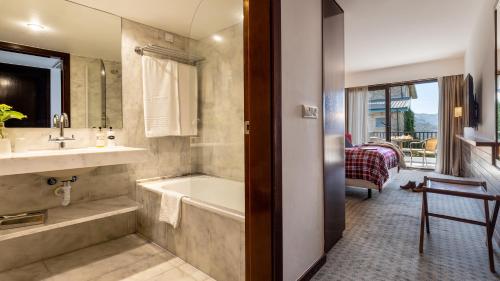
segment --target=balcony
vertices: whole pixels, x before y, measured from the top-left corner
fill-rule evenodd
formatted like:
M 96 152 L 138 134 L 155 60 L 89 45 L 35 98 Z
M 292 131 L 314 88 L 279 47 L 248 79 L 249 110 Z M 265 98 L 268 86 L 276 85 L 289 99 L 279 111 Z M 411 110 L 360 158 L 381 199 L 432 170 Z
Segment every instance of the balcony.
M 435 169 L 436 165 L 436 156 L 432 154 L 427 154 L 424 159 L 424 156 L 422 152 L 422 145 L 416 144 L 412 145 L 413 149 L 410 148 L 410 143 L 414 142 L 425 141 L 425 140 L 437 138 L 437 131 L 419 131 L 412 133 L 405 132 L 401 131 L 392 131 L 391 134 L 391 138 L 395 144 L 399 145 L 402 149 L 405 155 L 405 160 L 407 167 L 413 168 L 424 169 Z M 369 136 L 371 139 L 376 138 L 386 140 L 386 132 L 369 132 Z M 411 138 L 394 140 L 402 136 L 411 136 Z

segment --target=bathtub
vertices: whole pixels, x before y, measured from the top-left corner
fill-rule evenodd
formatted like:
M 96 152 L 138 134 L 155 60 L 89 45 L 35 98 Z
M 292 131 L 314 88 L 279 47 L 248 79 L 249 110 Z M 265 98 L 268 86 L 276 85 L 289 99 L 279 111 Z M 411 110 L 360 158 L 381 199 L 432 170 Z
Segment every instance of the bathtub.
M 244 183 L 226 179 L 203 175 L 175 178 L 157 178 L 137 181 L 136 190 L 137 201 L 143 206 L 138 213 L 138 232 L 149 240 L 168 250 L 209 275 L 219 281 L 232 280 L 244 280 L 245 272 L 245 255 L 244 251 L 245 223 L 244 208 L 245 204 Z M 172 190 L 187 195 L 182 200 L 181 218 L 179 225 L 176 229 L 158 220 L 161 195 L 164 190 Z

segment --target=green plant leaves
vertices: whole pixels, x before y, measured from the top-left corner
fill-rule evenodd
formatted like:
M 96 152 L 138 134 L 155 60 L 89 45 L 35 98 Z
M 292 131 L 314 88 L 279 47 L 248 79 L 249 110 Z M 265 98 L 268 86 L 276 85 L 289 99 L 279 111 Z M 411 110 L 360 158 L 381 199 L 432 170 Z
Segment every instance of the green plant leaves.
M 16 119 L 21 120 L 25 118 L 27 118 L 27 116 L 20 112 L 12 110 L 12 107 L 8 105 L 4 104 L 0 104 L 0 122 L 4 122 L 11 119 Z

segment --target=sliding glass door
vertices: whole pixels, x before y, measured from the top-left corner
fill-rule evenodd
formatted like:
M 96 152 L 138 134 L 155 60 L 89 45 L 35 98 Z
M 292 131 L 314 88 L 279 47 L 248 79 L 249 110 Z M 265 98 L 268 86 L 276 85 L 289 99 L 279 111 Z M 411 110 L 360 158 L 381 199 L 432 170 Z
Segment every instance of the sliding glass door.
M 368 132 L 370 141 L 387 140 L 388 124 L 387 120 L 386 103 L 386 91 L 385 87 L 380 87 L 378 88 L 369 88 L 368 99 Z
M 413 167 L 418 168 L 435 169 L 437 150 L 438 108 L 438 83 L 434 80 L 427 80 L 418 82 L 382 85 L 369 88 L 369 97 L 368 132 L 371 141 L 382 140 L 389 141 L 401 147 L 406 156 L 407 165 Z

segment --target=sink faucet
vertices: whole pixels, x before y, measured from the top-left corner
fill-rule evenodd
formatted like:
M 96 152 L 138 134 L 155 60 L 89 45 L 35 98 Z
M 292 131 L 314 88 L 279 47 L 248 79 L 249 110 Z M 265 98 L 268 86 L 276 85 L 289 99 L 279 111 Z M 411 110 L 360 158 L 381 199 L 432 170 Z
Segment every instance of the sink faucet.
M 59 148 L 61 149 L 65 148 L 65 141 L 68 141 L 75 140 L 74 135 L 70 137 L 65 137 L 64 134 L 64 128 L 68 128 L 69 126 L 69 119 L 67 114 L 62 112 L 61 116 L 55 114 L 53 118 L 53 122 L 55 127 L 60 129 L 60 132 L 58 137 L 54 138 L 50 134 L 49 137 L 49 141 L 58 142 L 59 144 Z

